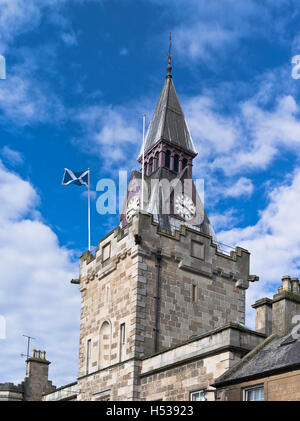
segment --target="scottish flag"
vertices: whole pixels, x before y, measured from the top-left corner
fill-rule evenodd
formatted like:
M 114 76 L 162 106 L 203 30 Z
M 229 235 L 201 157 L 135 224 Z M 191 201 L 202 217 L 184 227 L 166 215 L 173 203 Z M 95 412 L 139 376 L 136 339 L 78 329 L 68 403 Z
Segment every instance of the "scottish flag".
M 83 172 L 74 172 L 70 170 L 65 168 L 65 171 L 62 182 L 62 185 L 68 185 L 72 183 L 73 183 L 79 186 L 85 185 L 88 189 L 89 185 L 89 170 L 87 170 Z

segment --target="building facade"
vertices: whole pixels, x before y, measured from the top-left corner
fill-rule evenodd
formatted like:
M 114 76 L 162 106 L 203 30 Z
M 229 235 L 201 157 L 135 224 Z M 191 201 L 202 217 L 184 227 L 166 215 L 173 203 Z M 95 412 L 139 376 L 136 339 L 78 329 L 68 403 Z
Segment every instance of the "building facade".
M 249 274 L 249 251 L 238 247 L 227 253 L 222 252 L 215 240 L 214 232 L 192 177 L 193 160 L 197 154 L 173 83 L 170 62 L 165 82 L 147 132 L 144 146 L 138 158 L 142 170 L 132 172 L 119 226 L 100 241 L 95 253 L 85 252 L 81 258 L 78 282 L 82 300 L 79 355 L 78 400 L 122 400 L 187 399 L 196 389 L 207 390 L 216 377 L 221 374 L 264 339 L 267 335 L 245 329 L 245 292 L 251 282 L 259 279 Z
M 245 327 L 245 294 L 251 282 L 258 281 L 258 277 L 249 273 L 250 252 L 240 247 L 225 252 L 216 240 L 214 232 L 193 178 L 193 161 L 197 155 L 173 82 L 170 56 L 166 79 L 148 129 L 143 147 L 138 157 L 142 170 L 132 172 L 120 220 L 120 224 L 102 239 L 94 253 L 87 251 L 80 258 L 79 278 L 71 281 L 78 286 L 81 297 L 81 310 L 78 378 L 76 382 L 56 389 L 48 381 L 48 362 L 44 360 L 38 375 L 22 393 L 22 398 L 48 401 L 65 400 L 99 401 L 180 400 L 219 400 L 228 393 L 218 383 L 224 374 L 232 371 L 247 355 L 265 344 L 275 325 L 282 333 L 290 324 L 288 316 L 282 322 L 270 313 L 270 305 L 279 309 L 277 314 L 286 314 L 285 309 L 290 307 L 280 298 L 271 300 L 263 299 L 256 303 L 257 317 L 256 331 Z M 7 385 L 6 396 L 16 399 L 20 390 Z M 287 284 L 296 289 L 296 282 Z M 35 372 L 32 365 L 31 377 Z M 292 291 L 282 291 L 288 295 Z
M 269 333 L 267 339 L 255 348 L 233 367 L 217 379 L 214 385 L 217 389 L 216 394 L 218 400 L 240 401 L 245 400 L 286 401 L 300 401 L 300 299 L 299 280 L 285 275 L 282 279 L 282 285 L 278 289 L 278 293 L 274 295 L 272 300 L 265 298 L 257 301 L 253 306 L 256 310 L 256 326 L 261 331 Z

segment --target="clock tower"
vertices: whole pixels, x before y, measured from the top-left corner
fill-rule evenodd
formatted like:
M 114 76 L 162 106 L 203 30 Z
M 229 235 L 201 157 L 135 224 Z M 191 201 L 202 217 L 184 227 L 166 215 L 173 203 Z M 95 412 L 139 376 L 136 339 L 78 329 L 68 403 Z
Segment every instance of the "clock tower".
M 169 50 L 169 60 L 165 82 L 147 131 L 144 144 L 138 156 L 138 161 L 141 165 L 141 171 L 132 171 L 126 198 L 121 216 L 121 226 L 126 227 L 135 213 L 141 210 L 152 215 L 155 222 L 159 222 L 160 231 L 171 234 L 183 224 L 195 228 L 208 235 L 215 235 L 206 213 L 201 199 L 192 178 L 193 159 L 198 155 L 187 125 L 174 85 L 172 76 L 171 55 Z M 144 183 L 142 183 L 142 169 L 144 162 Z
M 237 327 L 245 322 L 245 290 L 256 277 L 249 276 L 249 252 L 239 247 L 231 249 L 230 253 L 223 253 L 213 237 L 213 230 L 192 178 L 193 160 L 197 154 L 175 88 L 172 77 L 171 56 L 170 52 L 165 82 L 146 134 L 138 160 L 142 167 L 140 171 L 132 171 L 121 216 L 121 223 L 100 240 L 94 254 L 87 250 L 81 257 L 78 282 L 82 300 L 80 330 L 78 389 L 78 400 L 123 400 L 186 399 L 190 389 L 199 384 L 206 388 L 220 369 L 224 361 L 232 361 L 232 346 L 223 334 L 218 355 L 204 364 L 203 356 L 198 366 L 192 364 L 196 350 L 193 338 L 203 338 L 204 345 L 199 346 L 198 353 L 216 352 L 212 349 L 215 343 L 211 336 L 216 332 L 222 332 L 231 321 L 238 322 Z M 222 353 L 226 347 L 228 354 L 225 358 Z M 187 369 L 185 379 L 180 375 Z M 241 338 L 237 336 L 239 350 Z

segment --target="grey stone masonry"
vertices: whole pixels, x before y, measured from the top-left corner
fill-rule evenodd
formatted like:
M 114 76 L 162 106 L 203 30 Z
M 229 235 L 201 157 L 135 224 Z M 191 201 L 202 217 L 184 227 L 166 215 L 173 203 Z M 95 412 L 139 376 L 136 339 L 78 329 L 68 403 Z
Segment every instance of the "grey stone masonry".
M 144 400 L 150 399 L 155 400 L 161 399 L 166 400 L 190 400 L 190 394 L 197 390 L 207 390 L 207 400 L 214 400 L 214 395 L 211 385 L 217 377 L 236 364 L 240 358 L 259 344 L 265 339 L 265 335 L 251 330 L 237 324 L 230 323 L 220 328 L 202 335 L 181 345 L 143 359 L 141 371 L 141 399 Z
M 80 336 L 78 385 L 78 400 L 140 400 L 140 381 L 141 359 L 156 353 L 181 344 L 192 337 L 213 330 L 231 321 L 245 323 L 245 293 L 250 281 L 258 279 L 249 275 L 249 251 L 238 247 L 228 255 L 221 253 L 211 236 L 184 226 L 170 235 L 160 232 L 151 215 L 138 212 L 125 229 L 118 227 L 100 241 L 94 255 L 85 251 L 80 260 L 79 287 L 82 297 Z

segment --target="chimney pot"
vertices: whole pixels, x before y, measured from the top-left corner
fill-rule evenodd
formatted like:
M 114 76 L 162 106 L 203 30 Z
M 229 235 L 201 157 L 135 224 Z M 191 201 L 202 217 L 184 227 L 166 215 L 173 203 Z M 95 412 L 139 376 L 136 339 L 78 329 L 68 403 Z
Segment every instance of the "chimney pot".
M 41 355 L 42 353 L 41 357 L 44 361 L 46 358 L 45 359 L 46 351 L 42 351 Z
M 291 291 L 291 280 L 290 276 L 287 275 L 282 277 L 283 291 Z
M 292 322 L 294 316 L 300 314 L 299 278 L 291 278 L 288 276 L 283 276 L 282 279 L 283 286 L 278 288 L 278 294 L 273 296 L 272 311 L 272 333 L 279 335 L 285 335 L 289 333 L 294 326 Z
M 297 278 L 292 278 L 291 281 L 292 292 L 298 295 L 299 295 L 299 279 Z

